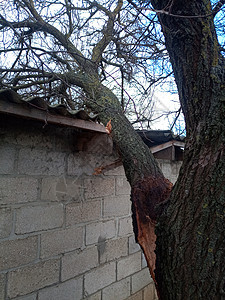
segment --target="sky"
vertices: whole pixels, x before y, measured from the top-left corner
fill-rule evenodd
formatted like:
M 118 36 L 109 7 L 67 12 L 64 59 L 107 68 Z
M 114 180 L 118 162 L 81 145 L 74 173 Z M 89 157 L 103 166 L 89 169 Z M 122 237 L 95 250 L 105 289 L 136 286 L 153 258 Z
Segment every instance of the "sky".
M 149 100 L 150 101 L 152 96 L 154 103 L 152 119 L 153 120 L 150 125 L 152 129 L 170 129 L 176 116 L 176 114 L 174 114 L 168 115 L 168 112 L 173 111 L 175 112 L 179 110 L 180 106 L 178 98 L 178 95 L 175 93 L 166 92 L 158 88 L 157 87 L 150 97 Z M 183 116 L 181 115 L 173 129 L 174 132 L 179 134 L 183 132 L 185 126 L 184 123 Z M 224 35 L 220 32 L 219 36 L 219 40 L 223 45 L 224 41 Z M 218 14 L 217 19 L 223 22 L 222 18 L 222 14 Z M 134 94 L 133 99 L 137 100 L 137 95 Z M 217 3 L 217 0 L 212 0 L 212 3 Z M 121 88 L 121 85 L 117 85 L 117 89 Z M 118 82 L 122 82 L 119 79 Z M 122 92 L 119 92 L 119 96 L 120 94 Z M 140 104 L 140 109 L 142 108 Z

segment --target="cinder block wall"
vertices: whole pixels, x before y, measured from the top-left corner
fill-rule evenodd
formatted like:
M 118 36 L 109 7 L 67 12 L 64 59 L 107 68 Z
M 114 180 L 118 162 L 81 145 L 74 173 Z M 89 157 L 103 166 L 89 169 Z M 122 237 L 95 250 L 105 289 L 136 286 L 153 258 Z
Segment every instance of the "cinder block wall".
M 35 300 L 77 300 L 81 299 L 96 300 L 156 300 L 154 285 L 147 269 L 145 260 L 139 247 L 135 242 L 133 237 L 129 194 L 130 190 L 122 166 L 97 176 L 92 175 L 95 167 L 111 163 L 116 159 L 110 139 L 101 134 L 86 134 L 73 130 L 48 125 L 43 128 L 43 124 L 1 116 L 0 127 L 0 299 Z

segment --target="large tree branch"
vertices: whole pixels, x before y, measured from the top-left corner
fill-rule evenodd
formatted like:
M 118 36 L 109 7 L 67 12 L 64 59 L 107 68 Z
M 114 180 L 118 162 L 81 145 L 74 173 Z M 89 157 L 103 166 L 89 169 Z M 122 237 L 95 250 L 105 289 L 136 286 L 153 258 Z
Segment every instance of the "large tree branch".
M 44 32 L 49 34 L 53 36 L 68 52 L 73 58 L 80 68 L 89 72 L 96 71 L 93 62 L 89 60 L 75 47 L 73 43 L 70 42 L 69 38 L 52 25 L 44 21 L 35 9 L 34 4 L 32 0 L 28 1 L 29 0 L 21 0 L 27 7 L 32 15 L 36 19 L 34 20 L 30 19 L 19 22 L 10 22 L 5 19 L 1 14 L 0 17 L 0 23 L 2 26 L 15 29 L 16 28 L 30 28 L 31 32 Z
M 51 77 L 53 78 L 51 78 L 47 80 L 38 80 L 32 81 L 29 83 L 18 85 L 18 84 L 12 87 L 13 90 L 16 91 L 23 89 L 26 89 L 30 87 L 42 85 L 48 84 L 55 81 L 56 80 L 58 79 Z M 10 86 L 9 87 L 10 89 Z
M 101 60 L 103 52 L 105 49 L 113 39 L 113 32 L 115 19 L 121 9 L 123 4 L 123 0 L 119 0 L 117 5 L 113 12 L 107 11 L 108 16 L 109 16 L 107 24 L 106 29 L 103 29 L 103 36 L 101 40 L 97 43 L 92 52 L 92 61 L 96 62 L 94 63 L 99 63 Z
M 179 93 L 182 109 L 186 118 L 187 133 L 194 133 L 196 129 L 196 120 L 201 120 L 206 117 L 207 112 L 202 110 L 203 105 L 207 104 L 205 107 L 209 113 L 211 104 L 206 100 L 211 97 L 212 91 L 216 93 L 217 89 L 212 89 L 213 80 L 209 75 L 217 77 L 216 72 L 220 70 L 219 66 L 222 60 L 217 39 L 212 16 L 208 18 L 202 18 L 203 15 L 208 15 L 212 12 L 210 4 L 210 1 L 200 1 L 201 3 L 194 2 L 192 6 L 189 1 L 175 0 L 173 7 L 173 15 L 177 14 L 191 16 L 200 16 L 193 19 L 189 18 L 177 18 L 173 16 L 169 16 L 161 13 L 159 17 L 165 37 L 166 46 L 170 56 Z M 169 1 L 160 1 L 152 0 L 155 9 L 162 9 Z M 174 51 L 175 47 L 178 50 Z M 205 87 L 203 91 L 202 86 Z
M 108 17 L 111 17 L 112 16 L 112 12 L 108 9 L 96 1 L 85 0 L 90 4 L 91 7 L 95 7 L 99 10 L 104 12 Z
M 72 13 L 72 5 L 71 1 L 65 0 L 66 12 L 69 22 L 69 32 L 67 34 L 68 39 L 71 35 L 73 31 Z
M 43 53 L 38 55 L 41 57 L 41 55 L 45 55 L 45 54 L 51 57 L 61 64 L 66 65 L 67 69 L 70 71 L 72 71 L 72 68 L 69 63 L 67 59 L 64 59 L 58 55 L 57 54 L 61 51 L 48 51 L 45 49 L 38 47 L 36 47 L 32 46 L 32 50 L 36 51 L 40 51 Z M 15 52 L 20 51 L 18 52 L 27 51 L 31 50 L 31 49 L 27 47 L 24 47 L 20 46 L 22 47 L 7 49 L 2 49 L 1 48 L 0 53 Z M 13 69 L 13 67 L 12 66 L 10 69 L 6 69 L 9 70 Z M 26 72 L 26 69 L 24 69 L 23 72 Z

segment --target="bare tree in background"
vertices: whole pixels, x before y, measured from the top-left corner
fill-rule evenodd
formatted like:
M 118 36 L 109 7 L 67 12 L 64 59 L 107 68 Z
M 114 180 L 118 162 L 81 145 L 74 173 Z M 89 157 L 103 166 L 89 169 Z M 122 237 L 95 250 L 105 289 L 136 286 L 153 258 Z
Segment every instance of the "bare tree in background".
M 75 79 L 71 80 L 71 73 L 77 73 L 82 72 L 94 75 L 98 81 L 113 90 L 120 102 L 122 109 L 134 124 L 150 122 L 153 102 L 151 100 L 153 91 L 152 87 L 168 78 L 172 73 L 158 21 L 155 15 L 150 19 L 125 1 L 87 1 L 64 1 L 4 1 L 1 5 L 1 29 L 3 42 L 1 52 L 1 84 L 2 88 L 11 87 L 25 96 L 40 96 L 50 103 L 63 103 L 73 109 L 88 106 L 82 86 Z
M 43 96 L 49 102 L 62 102 L 73 108 L 81 103 L 98 114 L 102 123 L 111 125 L 111 135 L 120 153 L 128 180 L 131 186 L 131 194 L 134 230 L 137 240 L 144 251 L 152 277 L 155 281 L 160 299 L 221 299 L 225 297 L 224 285 L 225 281 L 224 274 L 225 241 L 224 233 L 225 167 L 225 118 L 225 62 L 221 52 L 225 48 L 219 46 L 215 30 L 214 20 L 225 1 L 217 1 L 212 8 L 210 0 L 187 1 L 182 0 L 122 1 L 49 1 L 17 0 L 13 1 L 2 1 L 1 10 L 7 12 L 0 15 L 0 28 L 3 38 L 2 54 L 13 52 L 14 60 L 8 65 L 10 56 L 7 56 L 7 65 L 2 65 L 1 88 L 12 88 L 22 94 Z M 184 161 L 178 181 L 174 187 L 163 175 L 149 150 L 143 143 L 124 114 L 128 99 L 125 98 L 125 92 L 120 96 L 107 86 L 111 79 L 114 83 L 118 79 L 113 72 L 115 67 L 121 74 L 119 78 L 122 91 L 126 82 L 139 84 L 142 78 L 147 81 L 137 87 L 146 93 L 151 85 L 172 73 L 168 63 L 167 50 L 170 57 L 179 94 L 181 106 L 185 117 L 187 133 L 186 147 Z M 156 256 L 154 246 L 157 234 Z M 160 31 L 164 31 L 165 43 Z M 222 25 L 217 30 L 224 30 Z

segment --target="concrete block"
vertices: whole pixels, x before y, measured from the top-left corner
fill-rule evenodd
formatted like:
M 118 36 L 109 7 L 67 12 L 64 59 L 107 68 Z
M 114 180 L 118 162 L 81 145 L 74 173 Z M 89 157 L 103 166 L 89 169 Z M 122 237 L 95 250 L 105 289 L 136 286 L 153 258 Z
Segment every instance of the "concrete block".
M 149 270 L 150 269 L 146 268 L 137 273 L 132 276 L 132 293 L 136 293 L 138 291 L 142 289 L 153 281 L 150 275 Z
M 94 200 L 96 201 L 84 202 L 74 203 L 66 205 L 66 225 L 68 226 L 81 223 L 86 222 L 97 220 L 101 217 L 101 201 L 99 200 Z
M 36 179 L 30 178 L 10 178 L 6 177 L 8 178 L 1 178 L 0 183 L 0 204 L 23 203 L 35 201 L 37 200 L 38 188 L 38 182 Z
M 117 266 L 117 280 L 120 280 L 141 270 L 141 252 L 137 252 L 137 253 L 131 255 L 118 261 Z
M 142 267 L 143 269 L 147 267 L 147 262 L 145 258 L 143 251 L 142 254 Z
M 11 298 L 31 293 L 37 290 L 53 284 L 58 283 L 59 279 L 59 272 L 60 268 L 59 264 L 59 260 L 51 260 L 42 262 L 26 267 L 9 272 L 8 277 L 8 289 L 7 294 L 9 298 Z
M 135 295 L 132 295 L 128 298 L 125 300 L 143 300 L 143 291 L 138 291 L 140 292 L 133 294 Z
M 119 236 L 125 236 L 133 234 L 133 229 L 132 220 L 131 216 L 129 217 L 119 219 Z
M 162 169 L 162 165 L 163 161 L 162 159 L 156 159 L 157 162 L 159 167 L 161 168 L 159 169 Z
M 153 300 L 157 299 L 156 291 L 154 283 L 153 282 L 151 283 L 146 287 L 144 289 L 144 300 Z
M 116 266 L 115 262 L 111 262 L 95 269 L 84 275 L 84 285 L 85 295 L 90 295 L 103 288 L 110 285 L 111 284 L 116 281 Z
M 98 154 L 98 156 L 111 156 L 113 152 L 113 143 L 112 138 L 105 134 L 100 133 L 82 132 L 83 133 L 78 136 L 78 140 L 76 144 L 76 150 L 78 150 L 87 153 Z
M 173 176 L 178 177 L 180 168 L 181 168 L 182 162 L 183 161 L 175 161 L 177 162 L 172 162 L 171 165 L 172 171 L 172 175 L 175 175 Z
M 116 195 L 128 195 L 130 196 L 131 189 L 130 185 L 125 176 L 118 176 L 120 177 L 116 177 Z
M 58 182 L 59 178 L 57 177 L 47 177 L 42 179 L 41 188 L 41 200 L 51 201 L 55 201 L 54 202 L 58 200 L 56 194 L 56 186 Z
M 77 201 L 82 199 L 83 195 L 83 187 L 82 180 L 79 178 L 67 179 L 64 177 L 48 177 L 42 179 L 41 199 L 43 200 L 50 201 Z
M 85 300 L 101 300 L 101 291 L 96 293 L 95 294 L 85 298 Z
M 63 205 L 61 204 L 57 204 L 55 205 L 38 206 L 22 207 L 16 210 L 16 226 L 15 233 L 18 234 L 40 231 L 50 229 L 61 227 L 63 224 Z
M 161 169 L 165 177 L 169 179 L 172 173 L 172 167 L 170 161 L 163 161 L 163 163 L 161 165 Z
M 70 152 L 68 153 L 74 152 L 76 145 L 79 140 L 77 138 L 77 133 L 73 130 L 75 129 L 64 126 L 62 127 L 57 127 L 57 128 L 53 125 L 52 129 L 49 133 L 50 135 L 54 137 L 54 144 L 55 148 L 53 148 L 57 151 L 66 152 Z
M 66 155 L 65 153 L 57 152 L 52 152 L 44 150 L 32 149 L 21 149 L 19 153 L 18 166 L 18 173 L 20 174 L 37 175 L 61 175 L 66 172 L 65 171 L 65 161 Z
M 37 298 L 37 294 L 35 293 L 30 294 L 25 296 L 19 297 L 14 298 L 13 300 L 36 300 Z
M 94 153 L 101 155 L 109 156 L 112 154 L 113 150 L 113 143 L 112 138 L 105 134 L 106 135 L 100 134 L 95 134 L 87 144 L 87 148 L 85 149 L 87 152 Z
M 82 251 L 66 254 L 62 259 L 62 281 L 69 279 L 86 272 L 90 270 L 98 265 L 98 254 L 97 247 L 90 247 L 92 248 L 87 248 Z
M 125 278 L 127 279 L 122 280 L 111 285 L 103 289 L 102 296 L 102 300 L 123 300 L 130 296 L 130 278 Z
M 5 292 L 6 280 L 6 275 L 4 274 L 0 274 L 0 299 L 3 300 L 4 300 L 5 296 Z
M 83 243 L 83 229 L 82 227 L 74 228 L 75 227 L 63 230 L 57 230 L 53 232 L 52 231 L 50 232 L 41 234 L 41 257 L 44 258 L 52 256 L 57 255 L 77 249 L 82 247 Z
M 136 243 L 134 235 L 133 235 L 129 237 L 129 254 L 130 254 L 140 251 L 141 248 L 140 247 L 138 243 Z
M 125 172 L 121 161 L 121 166 L 119 166 L 110 170 L 106 171 L 104 171 L 104 175 L 109 176 L 125 176 Z
M 84 190 L 83 181 L 81 178 L 77 177 L 76 178 L 70 179 L 70 178 L 66 180 L 66 186 L 67 196 L 69 200 L 73 200 L 77 201 L 81 199 L 83 199 Z M 60 189 L 59 183 L 56 187 L 57 195 L 57 197 L 59 197 Z
M 34 237 L 30 237 L 23 239 L 5 241 L 0 243 L 0 270 L 4 270 L 16 267 L 27 264 L 33 261 L 37 258 L 38 246 L 38 241 L 37 236 L 32 236 Z
M 115 183 L 114 178 L 106 177 L 93 177 L 84 180 L 85 195 L 85 199 L 95 198 L 107 196 L 111 196 L 115 194 Z
M 24 124 L 22 126 L 21 121 L 19 125 L 20 126 L 14 126 L 13 131 L 7 133 L 5 137 L 5 142 L 8 143 L 15 145 L 23 146 L 32 148 L 37 147 L 35 148 L 52 149 L 54 146 L 54 138 L 52 134 L 48 134 L 46 129 L 43 129 L 43 124 L 42 124 L 38 127 L 34 125 L 33 127 L 30 121 L 28 125 Z
M 172 184 L 175 184 L 177 180 L 177 176 L 170 176 L 170 178 L 168 178 Z
M 99 222 L 93 223 L 86 226 L 86 245 L 94 244 L 101 240 L 104 240 L 109 239 L 115 237 L 116 233 L 116 225 L 115 220 L 109 220 L 111 221 Z
M 122 195 L 120 196 L 109 196 L 104 198 L 103 205 L 103 216 L 106 217 L 118 216 L 122 216 L 130 214 L 131 209 L 131 205 L 130 196 L 126 195 Z
M 12 222 L 13 214 L 11 208 L 0 208 L 0 239 L 3 238 L 5 238 L 9 236 L 11 232 L 12 228 Z
M 128 243 L 127 238 L 121 238 L 119 239 L 111 240 L 107 241 L 103 241 L 98 243 L 98 248 L 100 263 L 105 263 L 113 260 L 118 259 L 122 257 L 127 256 L 128 252 Z
M 68 175 L 78 176 L 89 175 L 93 175 L 94 171 L 95 173 L 95 168 L 100 166 L 102 163 L 102 158 L 98 159 L 100 158 L 91 154 L 86 153 L 82 152 L 78 152 L 80 153 L 70 154 L 69 153 L 68 160 L 68 166 L 67 164 Z
M 0 147 L 0 174 L 12 174 L 14 170 L 14 164 L 16 152 L 16 149 L 7 147 Z
M 82 278 L 76 278 L 78 279 L 73 279 L 62 283 L 52 287 L 46 288 L 40 291 L 38 296 L 38 300 L 78 300 L 82 299 L 83 286 L 83 282 Z

